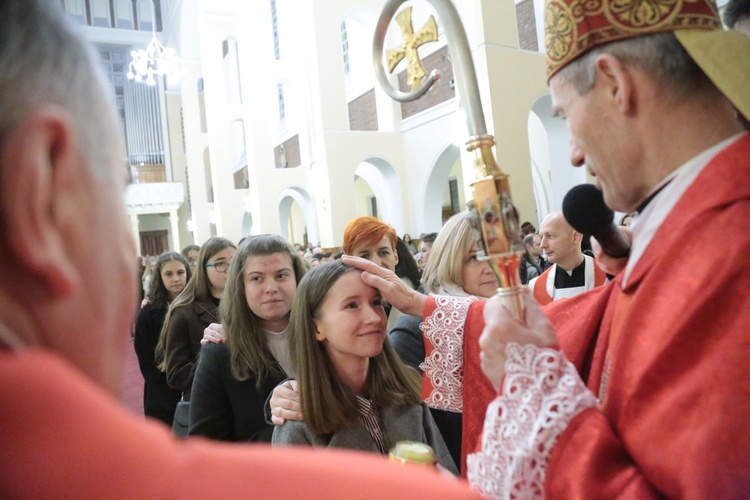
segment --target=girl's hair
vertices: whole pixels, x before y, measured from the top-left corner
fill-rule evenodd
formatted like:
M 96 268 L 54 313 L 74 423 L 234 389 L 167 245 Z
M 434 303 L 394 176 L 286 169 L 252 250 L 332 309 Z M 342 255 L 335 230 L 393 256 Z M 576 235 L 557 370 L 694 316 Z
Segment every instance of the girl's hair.
M 230 351 L 230 363 L 232 374 L 239 381 L 248 380 L 251 376 L 255 378 L 256 386 L 260 387 L 264 379 L 271 374 L 283 375 L 283 372 L 269 349 L 265 335 L 261 327 L 261 320 L 249 309 L 244 286 L 244 267 L 249 256 L 264 256 L 279 253 L 289 256 L 295 276 L 295 281 L 299 283 L 306 271 L 306 267 L 296 250 L 286 241 L 278 236 L 265 234 L 246 238 L 240 246 L 229 267 L 227 281 L 220 307 L 220 311 L 223 328 Z
M 396 251 L 398 258 L 398 262 L 395 267 L 395 273 L 400 278 L 408 278 L 413 288 L 418 288 L 420 283 L 421 275 L 418 265 L 411 252 L 404 241 L 399 238 L 396 244 Z
M 186 283 L 190 281 L 192 273 L 187 261 L 182 255 L 175 252 L 168 251 L 161 254 L 157 260 L 150 283 L 150 288 L 148 296 L 149 303 L 156 309 L 166 309 L 169 305 L 171 301 L 170 293 L 166 288 L 163 282 L 161 274 L 162 267 L 167 263 L 172 261 L 176 261 L 184 265 L 186 273 Z
M 349 222 L 344 231 L 343 242 L 343 249 L 346 254 L 353 255 L 356 248 L 366 248 L 376 244 L 385 237 L 387 236 L 393 248 L 395 248 L 398 236 L 394 228 L 375 217 L 361 216 Z
M 234 244 L 228 239 L 220 237 L 212 237 L 204 243 L 199 252 L 194 274 L 183 290 L 171 303 L 161 330 L 159 340 L 156 349 L 156 359 L 161 360 L 159 367 L 163 372 L 166 369 L 163 358 L 169 322 L 173 311 L 177 308 L 197 301 L 202 302 L 210 300 L 211 294 L 211 287 L 205 266 L 212 257 L 226 248 L 236 248 Z
M 301 407 L 308 427 L 317 435 L 330 434 L 358 417 L 357 397 L 338 377 L 335 369 L 322 343 L 316 340 L 314 319 L 320 318 L 322 304 L 330 289 L 340 277 L 355 269 L 338 260 L 313 268 L 300 283 L 293 303 L 290 327 L 290 350 L 292 359 L 296 366 Z M 400 360 L 386 335 L 381 353 L 370 360 L 366 385 L 369 397 L 377 407 L 420 404 L 421 379 L 416 371 L 405 366 Z
M 438 293 L 440 288 L 446 285 L 457 285 L 463 288 L 462 269 L 464 259 L 475 239 L 475 233 L 472 222 L 473 213 L 469 211 L 465 211 L 451 217 L 440 230 L 434 242 L 422 275 L 422 283 L 425 293 Z

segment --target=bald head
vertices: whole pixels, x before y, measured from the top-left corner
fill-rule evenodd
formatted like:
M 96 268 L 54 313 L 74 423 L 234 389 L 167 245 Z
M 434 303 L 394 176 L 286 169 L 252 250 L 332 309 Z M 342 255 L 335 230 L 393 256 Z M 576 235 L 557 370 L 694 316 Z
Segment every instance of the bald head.
M 551 212 L 542 222 L 540 228 L 540 234 L 542 238 L 541 245 L 547 256 L 549 262 L 556 264 L 568 271 L 577 267 L 583 261 L 583 255 L 581 249 L 581 242 L 582 236 L 569 225 L 561 212 Z

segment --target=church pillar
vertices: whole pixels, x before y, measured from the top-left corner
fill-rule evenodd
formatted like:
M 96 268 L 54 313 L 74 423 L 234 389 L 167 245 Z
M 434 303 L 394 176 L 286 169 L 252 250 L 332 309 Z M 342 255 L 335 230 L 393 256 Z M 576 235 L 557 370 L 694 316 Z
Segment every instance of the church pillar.
M 136 254 L 139 255 L 141 254 L 140 240 L 139 227 L 139 221 L 137 213 L 131 213 L 129 214 L 131 226 L 131 231 L 134 239 L 136 250 Z
M 172 243 L 173 251 L 177 252 L 179 253 L 181 248 L 180 244 L 179 229 L 179 217 L 176 210 L 170 210 L 170 219 L 171 227 Z

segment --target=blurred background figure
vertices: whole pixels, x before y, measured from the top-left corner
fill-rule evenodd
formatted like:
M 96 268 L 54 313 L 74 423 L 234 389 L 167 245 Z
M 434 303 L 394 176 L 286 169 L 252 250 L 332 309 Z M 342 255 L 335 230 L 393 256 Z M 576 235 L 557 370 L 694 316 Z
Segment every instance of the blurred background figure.
M 420 246 L 420 251 L 417 257 L 416 257 L 420 270 L 424 270 L 425 266 L 430 254 L 432 246 L 436 238 L 438 233 L 429 233 L 424 235 L 421 239 Z
M 195 274 L 195 269 L 199 254 L 200 248 L 198 245 L 192 244 L 185 247 L 181 252 L 187 261 L 191 270 L 191 273 Z
M 411 253 L 413 255 L 417 253 L 417 250 L 412 241 L 412 240 L 411 236 L 407 233 L 406 232 L 402 238 L 402 239 Z
M 521 228 L 523 237 L 528 236 L 526 235 L 537 233 L 537 229 L 535 227 L 531 222 L 527 221 L 523 223 L 522 222 Z
M 420 289 L 421 272 L 415 259 L 412 253 L 405 242 L 399 238 L 396 244 L 396 251 L 398 259 L 398 262 L 395 267 L 395 272 L 398 277 L 413 289 Z

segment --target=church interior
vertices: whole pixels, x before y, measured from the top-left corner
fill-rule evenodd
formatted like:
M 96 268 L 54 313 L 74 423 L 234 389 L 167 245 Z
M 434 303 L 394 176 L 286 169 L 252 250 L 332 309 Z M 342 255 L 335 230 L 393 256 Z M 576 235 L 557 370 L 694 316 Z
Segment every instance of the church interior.
M 469 137 L 454 74 L 445 25 L 428 2 L 410 1 L 412 31 L 424 30 L 431 15 L 437 20 L 434 40 L 415 49 L 427 72 L 440 70 L 439 81 L 419 100 L 402 104 L 391 99 L 376 81 L 372 56 L 373 36 L 384 0 L 261 0 L 61 0 L 61 7 L 98 48 L 123 123 L 124 165 L 131 179 L 125 196 L 133 233 L 142 255 L 156 255 L 219 235 L 236 242 L 248 235 L 275 233 L 303 247 L 340 248 L 345 225 L 356 216 L 372 215 L 392 225 L 398 234 L 418 235 L 438 231 L 448 217 L 465 209 L 475 177 L 472 157 L 463 147 Z M 538 224 L 548 212 L 560 209 L 563 197 L 572 186 L 588 181 L 585 169 L 570 167 L 566 123 L 553 115 L 544 69 L 543 0 L 455 0 L 473 60 L 488 133 L 496 138 L 495 154 L 500 169 L 508 174 L 512 195 L 521 220 Z M 406 58 L 402 58 L 388 78 L 393 86 L 408 91 Z M 388 50 L 402 43 L 402 33 L 395 19 L 388 25 L 384 45 Z M 159 73 L 141 72 L 148 57 L 159 59 Z

